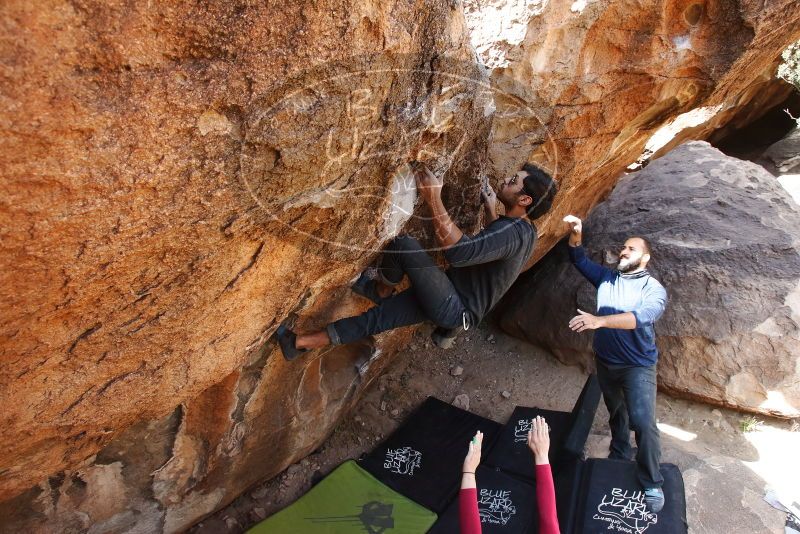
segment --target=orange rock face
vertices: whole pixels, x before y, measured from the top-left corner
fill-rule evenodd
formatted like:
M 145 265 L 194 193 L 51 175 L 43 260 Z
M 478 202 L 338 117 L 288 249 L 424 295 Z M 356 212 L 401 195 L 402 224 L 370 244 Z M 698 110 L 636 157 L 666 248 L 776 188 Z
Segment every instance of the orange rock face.
M 756 2 L 647 2 L 635 4 L 562 2 L 517 11 L 513 42 L 504 43 L 488 74 L 477 62 L 469 34 L 486 6 L 445 2 L 387 2 L 323 1 L 312 5 L 229 2 L 166 5 L 90 1 L 53 3 L 46 8 L 14 0 L 0 6 L 0 76 L 3 196 L 0 206 L 2 367 L 0 371 L 0 525 L 11 530 L 180 530 L 227 502 L 252 483 L 273 476 L 317 447 L 409 335 L 405 330 L 287 364 L 266 340 L 287 316 L 307 329 L 364 309 L 365 303 L 349 294 L 346 286 L 390 237 L 408 229 L 431 241 L 405 164 L 415 157 L 445 176 L 445 201 L 464 230 L 477 229 L 479 178 L 485 169 L 498 177 L 530 158 L 552 168 L 562 182 L 556 208 L 540 226 L 537 259 L 563 234 L 558 221 L 568 210 L 583 214 L 609 191 L 620 171 L 640 156 L 647 137 L 666 121 L 697 106 L 732 105 L 799 33 L 796 8 L 790 0 L 755 6 Z M 482 33 L 481 58 L 495 46 Z M 372 359 L 367 373 L 359 376 L 354 365 Z
M 354 364 L 377 354 L 389 355 L 405 333 L 287 364 L 266 340 L 290 313 L 317 327 L 327 318 L 362 311 L 365 304 L 345 291 L 350 281 L 387 239 L 409 226 L 417 195 L 405 164 L 412 158 L 424 160 L 447 179 L 446 199 L 463 228 L 475 228 L 478 190 L 491 112 L 460 13 L 445 2 L 427 3 L 424 12 L 408 1 L 376 6 L 347 1 L 282 7 L 225 2 L 167 7 L 100 2 L 64 3 L 45 10 L 21 1 L 2 6 L 2 173 L 2 369 L 0 373 L 0 496 L 5 524 L 22 501 L 48 528 L 163 524 L 164 531 L 180 530 L 261 478 L 275 474 L 316 447 L 385 362 L 377 359 L 362 378 Z M 111 489 L 131 498 L 96 501 L 97 493 Z M 148 459 L 133 450 L 158 442 Z
M 764 6 L 762 2 L 721 0 L 648 0 L 640 2 L 587 2 L 583 0 L 544 2 L 465 0 L 467 19 L 479 57 L 492 68 L 491 77 L 498 94 L 489 159 L 496 174 L 502 176 L 527 159 L 536 161 L 553 171 L 563 187 L 550 216 L 536 223 L 541 235 L 532 261 L 540 259 L 565 233 L 561 219 L 570 212 L 582 216 L 607 195 L 622 172 L 635 161 L 645 161 L 660 148 L 670 148 L 688 139 L 705 139 L 747 107 L 751 113 L 746 119 L 751 120 L 786 96 L 785 84 L 772 84 L 780 52 L 800 36 L 800 11 L 795 1 L 783 0 Z

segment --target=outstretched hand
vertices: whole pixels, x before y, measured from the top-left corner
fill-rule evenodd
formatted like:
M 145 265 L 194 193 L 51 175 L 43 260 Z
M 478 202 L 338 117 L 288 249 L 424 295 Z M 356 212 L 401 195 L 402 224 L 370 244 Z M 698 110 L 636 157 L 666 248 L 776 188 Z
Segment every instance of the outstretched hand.
M 563 222 L 564 222 L 570 225 L 570 229 L 573 234 L 578 234 L 582 233 L 582 220 L 574 215 L 568 215 L 563 218 Z
M 537 416 L 532 422 L 532 428 L 528 433 L 527 442 L 528 446 L 533 453 L 536 464 L 548 464 L 549 460 L 548 456 L 550 443 L 549 431 L 549 427 L 545 419 L 541 416 Z
M 467 454 L 464 460 L 462 472 L 474 473 L 480 462 L 483 433 L 478 431 L 470 442 Z
M 578 309 L 578 315 L 572 318 L 569 322 L 569 328 L 573 331 L 578 332 L 582 332 L 586 330 L 592 330 L 603 327 L 602 318 L 588 313 Z

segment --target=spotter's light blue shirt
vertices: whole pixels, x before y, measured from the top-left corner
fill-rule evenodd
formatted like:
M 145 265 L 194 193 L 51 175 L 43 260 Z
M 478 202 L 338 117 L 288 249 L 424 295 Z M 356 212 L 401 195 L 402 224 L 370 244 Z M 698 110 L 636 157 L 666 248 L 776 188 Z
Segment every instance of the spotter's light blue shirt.
M 657 363 L 658 351 L 655 342 L 654 324 L 664 312 L 667 300 L 667 293 L 663 286 L 645 270 L 631 274 L 624 274 L 595 263 L 588 259 L 582 246 L 568 247 L 571 261 L 575 266 L 597 289 L 597 315 L 602 316 L 631 312 L 636 317 L 636 328 L 632 330 L 603 328 L 595 329 L 592 349 L 603 362 L 613 365 L 626 365 L 649 366 Z

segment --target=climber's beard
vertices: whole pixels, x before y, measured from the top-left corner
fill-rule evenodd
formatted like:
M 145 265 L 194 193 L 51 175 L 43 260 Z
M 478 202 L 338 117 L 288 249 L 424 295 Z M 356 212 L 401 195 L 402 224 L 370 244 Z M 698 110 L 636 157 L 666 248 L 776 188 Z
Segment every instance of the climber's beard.
M 627 273 L 634 270 L 638 269 L 641 264 L 641 258 L 620 258 L 618 265 L 617 270 L 622 273 Z

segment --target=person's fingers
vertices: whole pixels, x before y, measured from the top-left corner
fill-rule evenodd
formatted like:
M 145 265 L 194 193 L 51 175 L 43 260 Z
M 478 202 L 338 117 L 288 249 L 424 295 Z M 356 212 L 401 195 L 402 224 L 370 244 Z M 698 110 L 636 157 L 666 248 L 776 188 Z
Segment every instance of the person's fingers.
M 575 322 L 570 324 L 570 329 L 577 332 L 582 332 L 585 328 L 586 330 L 587 325 L 585 321 L 577 321 Z
M 585 312 L 579 309 L 577 309 L 578 314 L 582 315 L 586 315 L 588 313 L 586 312 Z
M 593 323 L 594 325 L 593 319 L 586 315 L 580 315 L 575 317 L 571 320 L 568 327 L 574 331 L 581 332 L 587 329 L 594 328 Z
M 571 231 L 577 231 L 581 228 L 582 222 L 580 219 L 572 215 L 567 215 L 561 220 L 566 223 L 570 226 Z

